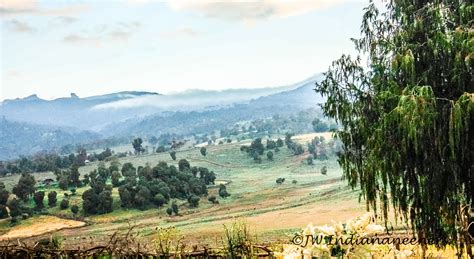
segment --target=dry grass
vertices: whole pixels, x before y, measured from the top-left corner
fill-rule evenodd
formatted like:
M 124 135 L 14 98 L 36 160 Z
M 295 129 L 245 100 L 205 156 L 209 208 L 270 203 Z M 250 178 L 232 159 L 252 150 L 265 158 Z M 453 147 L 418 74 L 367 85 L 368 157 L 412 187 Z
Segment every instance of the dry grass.
M 13 227 L 5 234 L 0 236 L 0 241 L 8 240 L 9 239 L 26 238 L 40 235 L 51 232 L 58 231 L 63 229 L 67 229 L 81 227 L 85 225 L 85 223 L 80 221 L 71 220 L 58 218 L 53 216 L 41 216 L 25 220 L 22 225 L 20 225 Z

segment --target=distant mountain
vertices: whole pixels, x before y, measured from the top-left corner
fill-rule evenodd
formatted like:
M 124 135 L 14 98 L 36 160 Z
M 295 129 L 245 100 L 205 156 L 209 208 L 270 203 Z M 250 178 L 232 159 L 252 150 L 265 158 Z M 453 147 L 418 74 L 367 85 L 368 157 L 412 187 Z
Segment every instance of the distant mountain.
M 20 99 L 6 100 L 0 103 L 0 116 L 4 117 L 0 126 L 0 159 L 11 158 L 21 154 L 31 154 L 37 151 L 55 149 L 62 145 L 94 142 L 100 139 L 115 137 L 120 138 L 134 136 L 158 136 L 164 133 L 172 133 L 182 135 L 210 132 L 227 128 L 238 122 L 266 118 L 276 115 L 290 115 L 311 108 L 317 108 L 317 104 L 322 102 L 323 98 L 312 89 L 321 76 L 317 75 L 295 84 L 281 87 L 252 89 L 231 89 L 220 91 L 193 90 L 175 94 L 165 95 L 148 92 L 124 92 L 81 98 L 74 94 L 69 97 L 52 100 L 44 100 L 35 95 Z
M 58 149 L 63 146 L 69 144 L 75 144 L 89 142 L 101 138 L 101 136 L 97 133 L 85 131 L 81 131 L 71 128 L 62 128 L 58 127 L 32 124 L 20 122 L 14 122 L 4 119 L 0 119 L 0 160 L 3 160 L 16 158 L 20 155 L 30 155 L 40 151 Z
M 44 100 L 35 95 L 24 98 L 19 98 L 12 100 L 6 100 L 0 103 L 0 115 L 9 120 L 19 121 L 31 123 L 73 127 L 85 130 L 99 131 L 107 125 L 132 118 L 140 118 L 150 115 L 170 111 L 202 111 L 216 109 L 239 103 L 246 102 L 252 99 L 296 88 L 294 84 L 289 86 L 249 89 L 229 89 L 220 91 L 192 90 L 174 94 L 165 95 L 149 92 L 141 92 L 131 91 L 81 98 L 74 94 L 68 97 L 51 100 Z
M 60 98 L 52 100 L 42 100 L 36 94 L 25 98 L 3 101 L 0 105 L 0 116 L 4 116 L 6 119 L 31 123 L 71 127 L 94 130 L 99 128 L 111 122 L 136 116 L 138 111 L 133 110 L 129 110 L 117 112 L 106 110 L 90 110 L 95 106 L 102 104 L 144 96 L 160 95 L 156 93 L 127 91 L 104 95 L 84 98 L 80 98 L 74 94 L 66 98 Z M 156 111 L 140 111 L 144 115 L 153 113 Z
M 112 124 L 104 128 L 101 133 L 106 136 L 120 136 L 133 135 L 137 136 L 158 135 L 165 133 L 187 134 L 200 133 L 207 133 L 229 127 L 240 121 L 266 118 L 277 114 L 282 115 L 293 114 L 309 108 L 317 108 L 319 103 L 323 102 L 323 98 L 313 90 L 315 86 L 315 82 L 319 80 L 319 76 L 315 76 L 298 84 L 293 85 L 290 90 L 256 98 L 244 103 L 239 103 L 228 106 L 210 110 L 186 112 L 185 111 L 161 113 L 162 114 L 147 116 L 143 118 L 135 118 Z

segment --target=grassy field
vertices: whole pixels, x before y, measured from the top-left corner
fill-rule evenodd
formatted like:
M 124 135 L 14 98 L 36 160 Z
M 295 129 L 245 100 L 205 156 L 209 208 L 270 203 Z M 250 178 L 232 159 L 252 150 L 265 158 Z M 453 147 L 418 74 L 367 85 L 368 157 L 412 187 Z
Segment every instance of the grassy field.
M 248 140 L 243 142 L 209 146 L 207 156 L 203 157 L 197 148 L 177 152 L 177 160 L 184 158 L 188 159 L 192 166 L 205 166 L 216 173 L 218 181 L 225 182 L 231 196 L 225 199 L 219 199 L 220 204 L 212 204 L 202 197 L 198 208 L 189 209 L 185 201 L 178 201 L 181 215 L 169 217 L 165 211 L 167 207 L 156 208 L 143 211 L 132 209 L 126 210 L 120 209 L 120 201 L 117 189 L 113 190 L 114 204 L 114 212 L 103 215 L 80 217 L 86 224 L 80 228 L 58 230 L 52 225 L 56 235 L 62 236 L 65 244 L 77 244 L 77 239 L 98 242 L 106 240 L 111 234 L 118 230 L 126 230 L 131 225 L 136 226 L 142 238 L 153 239 L 155 227 L 176 226 L 185 236 L 187 243 L 213 246 L 220 245 L 222 235 L 223 225 L 231 222 L 236 218 L 245 218 L 254 233 L 260 242 L 280 241 L 288 242 L 290 234 L 311 222 L 315 224 L 325 224 L 333 221 L 343 221 L 364 212 L 365 205 L 358 202 L 358 194 L 350 190 L 341 179 L 341 171 L 335 159 L 323 161 L 315 160 L 314 165 L 306 165 L 306 154 L 294 157 L 286 147 L 274 155 L 274 162 L 264 158 L 262 164 L 257 164 L 245 153 L 240 151 L 240 145 L 249 144 Z M 177 165 L 177 161 L 173 161 L 168 153 L 156 154 L 120 158 L 120 163 L 131 162 L 136 166 L 148 164 L 155 165 L 160 161 Z M 10 227 L 8 223 L 0 223 L 0 233 L 9 234 L 21 227 L 23 231 L 30 223 L 32 230 L 36 227 L 33 221 L 23 221 L 19 226 Z M 59 206 L 48 210 L 49 215 L 65 218 L 73 218 L 70 210 L 60 210 Z M 70 205 L 82 203 L 81 194 L 87 187 L 78 188 L 76 195 L 70 198 Z M 296 141 L 305 144 L 317 134 L 295 136 Z M 82 175 L 96 168 L 98 163 L 92 163 L 79 168 Z M 10 186 L 18 180 L 18 175 L 0 179 Z M 55 187 L 47 187 L 46 192 L 54 190 L 58 192 L 58 203 L 62 200 L 64 192 Z M 52 173 L 35 174 L 36 179 L 53 178 Z M 275 180 L 280 177 L 287 179 L 283 184 L 277 185 Z M 327 175 L 321 175 L 320 170 L 323 166 L 327 166 Z M 209 193 L 217 196 L 217 188 L 210 188 Z M 57 224 L 53 219 L 50 223 L 41 222 L 41 224 Z M 330 135 L 324 133 L 325 138 L 329 139 Z

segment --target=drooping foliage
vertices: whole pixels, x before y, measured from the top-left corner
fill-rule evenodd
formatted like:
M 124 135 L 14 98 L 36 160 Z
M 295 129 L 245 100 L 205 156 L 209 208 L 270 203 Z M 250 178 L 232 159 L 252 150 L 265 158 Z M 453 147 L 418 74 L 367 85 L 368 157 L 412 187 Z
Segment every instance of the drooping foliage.
M 349 184 L 353 187 L 360 186 L 368 207 L 381 212 L 386 219 L 389 207 L 393 206 L 397 214 L 410 223 L 420 238 L 429 238 L 439 241 L 441 245 L 459 240 L 469 242 L 463 232 L 467 208 L 473 206 L 474 122 L 474 84 L 473 79 L 474 45 L 473 35 L 474 7 L 469 1 L 449 0 L 443 1 L 389 1 L 382 12 L 372 3 L 366 8 L 361 27 L 362 38 L 353 40 L 358 54 L 355 58 L 345 55 L 333 63 L 322 82 L 314 89 L 328 99 L 322 106 L 325 115 L 335 119 L 342 126 L 335 134 L 344 143 L 344 149 L 339 160 Z

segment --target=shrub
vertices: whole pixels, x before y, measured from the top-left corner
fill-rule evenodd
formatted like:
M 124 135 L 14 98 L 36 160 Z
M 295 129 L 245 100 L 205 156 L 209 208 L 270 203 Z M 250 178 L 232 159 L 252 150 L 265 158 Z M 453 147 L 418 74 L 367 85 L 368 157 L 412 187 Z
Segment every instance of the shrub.
M 267 154 L 267 156 L 268 160 L 273 161 L 273 156 L 274 156 L 272 151 L 268 151 Z
M 164 205 L 167 201 L 165 197 L 161 194 L 156 194 L 154 198 L 153 199 L 154 204 L 155 204 L 159 207 Z
M 63 199 L 60 204 L 61 211 L 62 210 L 67 209 L 69 206 L 69 200 L 67 199 Z
M 54 191 L 52 191 L 48 193 L 48 206 L 51 207 L 55 207 L 57 203 L 57 193 Z
M 172 151 L 169 153 L 173 161 L 174 160 L 175 162 L 176 158 L 176 152 L 174 151 Z
M 213 195 L 208 197 L 208 201 L 214 204 L 218 204 L 219 203 L 216 196 Z
M 321 174 L 326 175 L 327 173 L 327 167 L 325 166 L 324 165 L 321 169 Z
M 190 206 L 191 207 L 193 208 L 198 207 L 200 199 L 198 196 L 194 195 L 190 195 L 188 198 L 188 202 Z
M 168 207 L 166 211 L 169 216 L 171 216 L 173 212 L 173 210 L 170 206 L 169 209 Z
M 219 188 L 219 192 L 218 192 L 220 197 L 225 198 L 231 195 L 227 192 L 226 187 L 225 185 L 221 184 L 220 184 Z
M 79 207 L 76 205 L 72 205 L 71 208 L 71 212 L 72 212 L 75 217 L 79 211 Z

